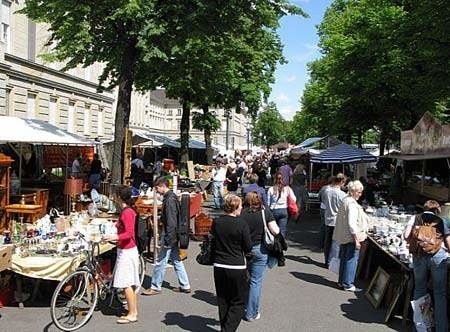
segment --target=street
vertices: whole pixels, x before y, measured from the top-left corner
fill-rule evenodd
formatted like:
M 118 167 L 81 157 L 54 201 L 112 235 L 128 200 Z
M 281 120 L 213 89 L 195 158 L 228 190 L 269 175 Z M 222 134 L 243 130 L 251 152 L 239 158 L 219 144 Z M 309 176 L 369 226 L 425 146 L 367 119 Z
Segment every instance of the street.
M 385 309 L 374 309 L 364 296 L 364 292 L 358 293 L 345 292 L 336 288 L 336 275 L 322 267 L 323 255 L 316 247 L 319 225 L 318 214 L 307 214 L 301 224 L 289 224 L 289 248 L 286 255 L 286 267 L 277 267 L 267 272 L 263 285 L 261 319 L 250 323 L 243 321 L 237 331 L 385 331 L 400 330 L 401 322 L 400 318 L 393 318 L 387 325 L 383 323 Z M 188 258 L 185 263 L 193 290 L 191 294 L 179 294 L 171 291 L 167 286 L 177 286 L 175 274 L 172 268 L 167 269 L 165 287 L 162 294 L 149 297 L 139 296 L 139 321 L 126 326 L 116 324 L 116 316 L 109 310 L 96 311 L 91 319 L 80 331 L 112 332 L 119 331 L 219 331 L 218 312 L 216 305 L 212 267 L 196 264 L 195 257 L 199 250 L 199 242 L 191 241 Z M 49 305 L 45 304 L 41 306 L 20 308 L 14 307 L 1 308 L 0 330 L 4 332 L 31 331 L 58 331 L 51 322 Z M 150 285 L 148 276 L 145 281 L 145 286 Z M 153 268 L 148 264 L 148 273 Z M 358 285 L 363 288 L 368 285 Z

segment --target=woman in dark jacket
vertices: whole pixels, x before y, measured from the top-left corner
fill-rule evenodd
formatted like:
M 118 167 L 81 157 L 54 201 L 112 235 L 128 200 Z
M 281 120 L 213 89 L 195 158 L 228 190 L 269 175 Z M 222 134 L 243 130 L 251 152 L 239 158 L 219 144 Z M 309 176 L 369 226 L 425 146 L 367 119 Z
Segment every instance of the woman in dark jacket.
M 239 216 L 242 209 L 242 203 L 240 197 L 230 194 L 225 197 L 224 207 L 225 215 L 219 217 L 215 219 L 212 227 L 212 233 L 214 237 L 214 278 L 219 310 L 219 316 L 221 327 L 221 331 L 225 332 L 236 331 L 244 314 L 244 309 L 248 294 L 247 269 L 245 254 L 251 252 L 252 244 L 249 229 L 247 224 L 243 222 Z
M 279 233 L 279 228 L 270 210 L 264 209 L 264 205 L 258 193 L 254 192 L 249 192 L 245 198 L 245 208 L 242 214 L 242 219 L 248 224 L 252 243 L 252 258 L 249 264 L 249 271 L 250 275 L 248 300 L 246 304 L 246 309 L 245 320 L 252 321 L 260 318 L 260 302 L 262 283 L 268 260 L 268 253 L 266 249 L 262 244 L 262 240 L 265 232 L 264 221 L 271 233 L 275 235 Z

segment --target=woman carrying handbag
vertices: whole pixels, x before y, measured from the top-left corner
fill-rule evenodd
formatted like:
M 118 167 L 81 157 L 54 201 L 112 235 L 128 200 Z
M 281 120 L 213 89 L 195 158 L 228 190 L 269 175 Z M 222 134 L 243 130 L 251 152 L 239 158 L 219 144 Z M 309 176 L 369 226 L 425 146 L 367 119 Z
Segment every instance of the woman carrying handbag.
M 268 260 L 268 245 L 265 237 L 267 232 L 276 236 L 279 232 L 279 228 L 271 212 L 264 209 L 264 205 L 258 193 L 254 192 L 249 192 L 245 198 L 245 208 L 241 216 L 242 220 L 248 225 L 252 242 L 252 258 L 248 265 L 248 270 L 250 275 L 249 286 L 249 294 L 246 306 L 245 320 L 249 321 L 253 321 L 260 318 L 260 300 L 262 287 L 262 283 Z

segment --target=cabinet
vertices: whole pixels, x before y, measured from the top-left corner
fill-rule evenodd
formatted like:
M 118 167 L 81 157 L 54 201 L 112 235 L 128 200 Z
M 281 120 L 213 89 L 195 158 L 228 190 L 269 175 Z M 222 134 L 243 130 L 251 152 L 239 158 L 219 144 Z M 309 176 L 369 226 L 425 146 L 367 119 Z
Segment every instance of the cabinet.
M 6 213 L 5 207 L 9 204 L 10 186 L 11 176 L 10 169 L 11 165 L 14 160 L 8 156 L 4 154 L 0 153 L 0 233 L 9 228 Z

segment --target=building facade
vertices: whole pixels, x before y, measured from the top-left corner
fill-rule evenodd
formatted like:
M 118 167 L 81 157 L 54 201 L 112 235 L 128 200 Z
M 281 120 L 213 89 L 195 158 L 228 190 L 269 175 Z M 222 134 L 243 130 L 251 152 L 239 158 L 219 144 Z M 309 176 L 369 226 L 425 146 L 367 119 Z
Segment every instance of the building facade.
M 45 25 L 35 23 L 23 15 L 15 13 L 23 6 L 24 1 L 1 0 L 0 63 L 0 115 L 5 115 L 26 118 L 44 120 L 70 132 L 89 138 L 109 139 L 113 137 L 114 110 L 115 104 L 114 92 L 97 93 L 98 77 L 102 69 L 98 64 L 85 68 L 75 68 L 67 72 L 60 71 L 64 64 L 58 63 L 46 63 L 39 55 L 50 51 L 47 45 L 50 35 Z
M 134 93 L 132 97 L 131 106 L 132 110 L 130 116 L 130 128 L 148 130 L 152 133 L 156 134 L 165 135 L 173 139 L 178 139 L 180 134 L 180 126 L 182 115 L 182 105 L 178 100 L 167 98 L 164 88 L 145 93 Z M 210 111 L 215 113 L 221 124 L 220 129 L 212 134 L 212 144 L 219 148 L 219 150 L 225 150 L 227 143 L 227 126 L 228 128 L 228 149 L 233 150 L 237 149 L 242 150 L 247 150 L 248 144 L 250 121 L 246 115 L 237 112 L 233 109 L 228 111 L 221 109 L 210 108 Z M 192 114 L 189 128 L 190 138 L 204 142 L 204 133 L 192 127 Z M 193 108 L 191 112 L 198 112 L 202 113 L 202 110 Z
M 1 0 L 0 15 L 1 19 L 0 36 L 0 115 L 4 115 L 44 120 L 70 132 L 89 138 L 107 141 L 113 139 L 114 129 L 114 119 L 117 91 L 97 92 L 98 78 L 103 68 L 101 64 L 95 64 L 86 68 L 79 67 L 63 72 L 63 63 L 46 63 L 40 55 L 49 52 L 51 45 L 47 46 L 50 36 L 46 24 L 38 24 L 23 15 L 16 12 L 24 6 L 24 0 Z M 130 123 L 131 128 L 147 130 L 151 133 L 164 135 L 175 139 L 179 137 L 182 110 L 179 102 L 166 97 L 164 88 L 145 93 L 134 92 L 132 96 Z M 228 131 L 228 149 L 247 149 L 248 121 L 246 117 L 232 110 L 228 112 L 222 109 L 213 110 L 221 122 L 221 127 L 212 137 L 213 143 L 221 149 L 225 149 Z M 203 132 L 192 129 L 191 121 L 190 137 L 204 142 Z

